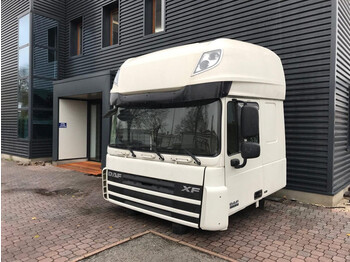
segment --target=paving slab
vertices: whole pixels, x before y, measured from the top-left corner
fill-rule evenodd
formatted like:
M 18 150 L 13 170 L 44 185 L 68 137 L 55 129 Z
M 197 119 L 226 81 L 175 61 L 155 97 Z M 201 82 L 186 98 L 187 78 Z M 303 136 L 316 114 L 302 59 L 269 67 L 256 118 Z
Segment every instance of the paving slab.
M 15 162 L 1 161 L 1 188 L 2 192 L 1 203 L 1 261 L 70 261 L 145 231 L 155 231 L 183 242 L 240 261 L 292 261 L 350 261 L 350 214 L 349 209 L 340 208 L 332 209 L 299 203 L 295 201 L 266 201 L 264 209 L 247 208 L 230 217 L 228 231 L 211 232 L 192 229 L 186 234 L 181 236 L 173 234 L 170 222 L 146 215 L 132 215 L 125 209 L 103 200 L 101 186 L 101 177 L 91 176 L 73 171 L 52 166 L 19 166 Z

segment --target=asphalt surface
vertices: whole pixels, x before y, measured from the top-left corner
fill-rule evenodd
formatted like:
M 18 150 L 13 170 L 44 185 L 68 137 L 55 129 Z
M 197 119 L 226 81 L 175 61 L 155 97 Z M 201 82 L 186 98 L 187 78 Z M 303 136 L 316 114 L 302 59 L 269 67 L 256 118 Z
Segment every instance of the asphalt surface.
M 167 261 L 178 262 L 220 262 L 227 261 L 222 259 L 191 248 L 155 235 L 151 233 L 147 234 L 106 250 L 80 261 L 89 262 L 102 262 L 100 261 L 109 262 L 142 262 L 146 261 L 159 262 Z

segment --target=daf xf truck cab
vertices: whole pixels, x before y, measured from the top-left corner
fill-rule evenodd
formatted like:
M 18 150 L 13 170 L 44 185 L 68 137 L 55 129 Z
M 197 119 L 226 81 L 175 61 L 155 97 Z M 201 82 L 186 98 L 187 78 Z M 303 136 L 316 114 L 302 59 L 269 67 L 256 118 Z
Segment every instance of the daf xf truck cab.
M 285 80 L 281 60 L 275 53 L 263 47 L 230 39 L 218 39 L 210 42 L 192 44 L 163 50 L 127 60 L 121 66 L 115 78 L 110 95 L 111 111 L 107 114 L 111 119 L 111 135 L 107 153 L 106 166 L 102 171 L 103 195 L 106 200 L 117 205 L 186 226 L 206 230 L 226 230 L 228 226 L 229 216 L 255 203 L 257 206 L 262 199 L 286 186 L 286 166 L 283 103 L 285 96 Z

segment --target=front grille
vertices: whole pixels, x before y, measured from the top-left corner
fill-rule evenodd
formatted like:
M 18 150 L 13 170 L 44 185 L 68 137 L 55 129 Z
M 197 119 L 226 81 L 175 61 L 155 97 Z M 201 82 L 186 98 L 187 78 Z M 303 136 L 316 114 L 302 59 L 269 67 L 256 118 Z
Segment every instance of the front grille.
M 138 203 L 138 202 L 128 200 L 118 197 L 112 195 L 108 196 L 112 199 L 117 201 L 120 202 L 143 209 L 147 210 L 164 215 L 186 221 L 193 223 L 199 224 L 199 218 L 192 217 L 176 213 L 177 212 L 172 212 L 146 205 Z
M 186 221 L 192 223 L 199 224 L 199 217 L 201 210 L 202 186 L 181 183 L 172 181 L 151 178 L 110 170 L 108 170 L 107 180 L 108 190 L 108 198 L 115 201 L 160 214 L 173 218 Z M 181 201 L 178 199 L 172 199 L 174 196 L 181 197 Z M 162 193 L 161 195 L 156 193 L 151 192 L 157 192 Z
M 108 170 L 108 180 L 114 182 L 139 188 L 145 189 L 177 196 L 182 197 L 188 198 L 196 200 L 201 200 L 202 196 L 202 186 L 181 183 L 172 181 L 157 179 L 130 174 L 111 170 Z

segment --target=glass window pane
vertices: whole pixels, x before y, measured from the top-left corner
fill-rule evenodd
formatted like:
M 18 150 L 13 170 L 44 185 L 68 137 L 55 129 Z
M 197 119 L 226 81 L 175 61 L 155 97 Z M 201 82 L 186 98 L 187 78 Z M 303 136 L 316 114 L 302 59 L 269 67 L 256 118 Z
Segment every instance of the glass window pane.
M 110 144 L 112 145 L 116 145 L 117 143 L 117 120 L 118 122 L 117 114 L 116 114 L 112 116 L 111 126 L 110 139 Z
M 18 101 L 18 108 L 24 108 L 28 107 L 28 98 L 29 82 L 29 78 L 24 78 L 26 79 L 19 79 L 19 84 Z
M 219 153 L 220 145 L 220 125 L 221 103 L 218 101 L 209 104 L 197 106 L 176 108 L 144 109 L 131 109 L 119 108 L 117 113 L 112 122 L 111 137 L 111 146 L 123 148 L 131 148 L 135 150 L 148 151 L 152 151 L 156 150 L 160 152 L 174 154 L 185 154 L 186 149 L 196 155 L 203 156 L 212 156 Z
M 36 139 L 45 139 L 52 138 L 52 111 L 33 110 L 33 138 Z
M 28 13 L 27 15 L 19 19 L 19 31 L 18 31 L 19 36 L 18 45 L 21 46 L 22 46 L 29 43 L 29 39 L 30 23 L 30 16 Z
M 79 46 L 77 54 L 80 55 L 82 52 L 82 36 L 83 38 L 82 31 L 82 23 L 81 23 L 79 24 L 78 25 L 78 46 Z
M 57 46 L 57 27 L 52 28 L 48 29 L 48 45 L 49 47 L 56 48 Z
M 44 77 L 53 78 L 53 79 L 57 78 L 57 74 L 58 62 L 56 61 L 49 61 L 49 56 L 48 49 L 35 46 L 34 49 L 33 57 L 34 61 L 34 65 L 33 72 L 34 76 L 40 76 Z
M 48 49 L 48 62 L 53 62 L 57 61 L 57 51 Z
M 239 140 L 238 125 L 238 121 L 237 117 L 238 115 L 236 111 L 236 103 L 232 102 L 229 102 L 227 106 L 227 154 L 230 155 L 234 154 L 239 152 Z
M 82 36 L 83 38 L 82 29 L 82 17 L 81 17 L 71 21 L 70 26 L 70 54 L 73 56 L 82 54 Z
M 162 0 L 154 0 L 155 6 L 155 19 L 154 17 L 155 25 L 155 32 L 158 32 L 163 31 L 162 11 Z
M 118 42 L 118 28 L 119 24 L 118 19 L 118 10 L 113 10 L 112 13 L 111 17 L 112 23 L 112 44 L 117 44 Z
M 29 46 L 27 46 L 27 47 L 19 49 L 18 58 L 18 63 L 19 77 L 25 77 L 29 76 Z
M 34 76 L 33 82 L 33 86 L 32 90 L 33 94 L 33 108 L 52 108 L 53 104 L 53 91 L 52 82 L 53 81 L 44 79 L 36 78 Z
M 28 111 L 26 110 L 18 110 L 18 137 L 21 138 L 27 138 L 28 136 Z

